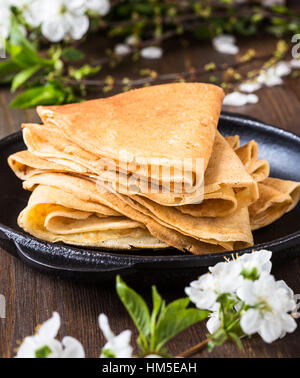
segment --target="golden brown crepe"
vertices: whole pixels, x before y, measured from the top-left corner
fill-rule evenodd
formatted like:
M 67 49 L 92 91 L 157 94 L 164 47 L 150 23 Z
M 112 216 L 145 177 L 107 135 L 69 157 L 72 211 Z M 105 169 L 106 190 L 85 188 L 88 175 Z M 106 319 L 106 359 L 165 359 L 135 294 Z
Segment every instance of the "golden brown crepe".
M 298 203 L 300 199 L 300 182 L 296 182 L 288 180 L 283 180 L 278 178 L 274 178 L 268 177 L 269 178 L 265 179 L 263 183 L 268 186 L 277 190 L 284 194 L 288 194 L 291 198 L 291 203 L 287 211 L 291 211 Z
M 260 182 L 267 178 L 269 176 L 270 170 L 269 163 L 265 160 L 258 160 L 258 144 L 252 139 L 250 142 L 243 146 L 236 149 L 235 151 L 246 168 L 247 170 L 252 176 L 255 181 Z
M 268 225 L 279 219 L 282 215 L 286 213 L 291 204 L 291 197 L 287 194 L 285 194 L 263 183 L 258 183 L 260 197 L 254 204 L 252 204 L 249 208 L 250 221 L 252 230 L 259 229 Z
M 249 207 L 251 227 L 254 230 L 264 227 L 272 223 L 281 217 L 287 212 L 291 211 L 295 207 L 299 201 L 300 195 L 300 183 L 276 178 L 266 178 L 263 182 L 258 184 L 259 188 L 260 196 L 258 201 Z
M 65 166 L 47 160 L 39 157 L 33 154 L 27 150 L 23 150 L 13 154 L 8 157 L 8 163 L 10 167 L 16 175 L 16 176 L 22 180 L 26 180 L 35 175 L 44 172 L 68 172 L 72 173 L 72 171 L 67 169 Z
M 226 140 L 229 144 L 232 149 L 235 150 L 240 147 L 240 139 L 239 135 L 235 135 L 231 136 L 228 136 L 225 138 Z
M 69 193 L 73 196 L 89 202 L 101 204 L 101 206 L 106 206 L 117 214 L 121 214 L 143 224 L 147 227 L 151 234 L 167 244 L 183 251 L 188 251 L 196 254 L 223 251 L 224 248 L 200 242 L 196 240 L 181 234 L 175 230 L 162 226 L 150 217 L 145 215 L 142 213 L 127 205 L 125 201 L 120 200 L 116 195 L 107 192 L 103 193 L 98 191 L 97 187 L 94 182 L 74 176 L 61 174 L 49 173 L 34 175 L 28 180 L 24 182 L 24 189 L 35 190 L 37 189 L 39 184 L 46 185 L 55 185 L 62 188 L 65 192 Z
M 287 212 L 293 209 L 299 201 L 300 197 L 300 183 L 281 179 L 268 177 L 270 170 L 269 163 L 265 160 L 258 160 L 258 144 L 253 140 L 241 147 L 239 145 L 239 136 L 234 136 L 225 138 L 231 146 L 235 147 L 235 151 L 253 178 L 258 182 L 259 194 L 259 199 L 249 207 L 250 221 L 252 230 L 256 230 L 266 226 L 272 223 L 281 217 Z
M 179 249 L 191 250 L 195 253 L 203 253 L 209 251 L 231 250 L 235 246 L 247 246 L 252 245 L 253 241 L 250 226 L 248 212 L 246 208 L 242 209 L 235 214 L 224 218 L 212 219 L 214 218 L 198 218 L 180 213 L 176 208 L 163 206 L 139 196 L 134 196 L 130 197 L 115 193 L 102 192 L 95 182 L 82 177 L 59 173 L 46 173 L 36 175 L 24 182 L 24 188 L 32 190 L 38 185 L 52 185 L 70 194 L 75 198 L 92 203 L 98 203 L 104 206 L 110 207 L 118 214 L 123 214 L 130 218 L 143 223 L 148 227 L 149 219 L 151 218 L 151 227 L 155 226 L 156 232 L 155 236 L 160 240 L 165 241 L 164 231 L 168 229 L 167 233 L 173 236 L 174 241 L 170 244 L 178 248 L 178 233 L 180 233 L 180 243 L 184 245 Z M 151 229 L 148 230 L 152 233 Z
M 202 184 L 204 173 L 211 155 L 224 92 L 214 85 L 197 83 L 179 83 L 154 86 L 131 91 L 105 99 L 94 100 L 81 103 L 62 106 L 40 106 L 37 110 L 45 125 L 55 128 L 57 132 L 74 145 L 94 156 L 109 167 L 117 167 L 117 171 L 123 171 L 125 166 L 144 182 L 148 182 L 148 168 L 150 160 L 153 167 L 152 172 L 152 180 L 161 187 L 168 187 L 171 181 L 175 185 L 184 186 L 184 193 L 176 193 L 167 197 L 161 197 L 157 199 L 160 203 L 171 206 L 194 202 L 199 196 L 198 191 Z M 170 181 L 170 176 L 164 174 L 164 169 L 170 168 L 176 172 Z M 201 161 L 203 164 L 200 170 L 196 166 L 196 161 Z M 186 168 L 183 175 L 182 171 L 182 163 Z M 191 159 L 191 164 L 187 164 L 185 159 Z M 76 160 L 72 153 L 72 161 Z
M 244 146 L 240 146 L 240 139 L 238 135 L 233 135 L 235 136 L 230 136 L 225 138 L 229 144 L 235 151 L 246 168 L 248 172 L 253 178 L 257 182 L 261 182 L 269 176 L 270 170 L 269 163 L 265 160 L 258 160 L 258 143 L 252 140 Z
M 179 208 L 180 212 L 198 217 L 209 216 L 213 217 L 226 216 L 233 213 L 236 209 L 248 206 L 258 199 L 258 191 L 257 184 L 247 171 L 241 161 L 222 135 L 217 131 L 213 152 L 207 168 L 205 172 L 204 201 L 198 205 L 186 205 Z
M 201 204 L 185 205 L 178 209 L 183 213 L 192 215 L 198 217 L 213 217 L 226 216 L 234 212 L 238 208 L 245 207 L 257 200 L 258 196 L 257 186 L 255 182 L 247 172 L 237 156 L 229 146 L 221 135 L 217 132 L 215 140 L 214 149 L 205 174 L 203 192 L 202 196 L 204 199 Z M 30 150 L 26 155 L 23 152 L 12 155 L 9 159 L 9 164 L 19 178 L 24 179 L 24 172 L 27 172 L 27 178 L 37 173 L 43 172 L 43 167 L 48 171 L 56 171 L 61 172 L 68 171 L 72 172 L 72 166 L 69 164 L 64 165 L 67 155 L 63 150 L 70 151 L 71 147 L 66 143 L 62 143 L 60 148 L 53 152 L 53 140 L 48 136 L 52 134 L 51 130 L 45 134 L 45 138 L 40 138 L 39 135 L 45 126 L 37 125 L 27 125 L 24 129 L 24 138 Z M 79 158 L 86 152 L 76 150 L 76 162 L 77 166 L 73 172 L 95 179 L 102 181 L 96 173 L 91 172 L 93 168 L 91 161 Z M 169 197 L 168 193 L 156 193 L 139 194 L 160 204 L 162 197 Z M 51 148 L 47 148 L 48 144 L 52 141 Z M 36 169 L 29 168 L 28 164 L 29 164 Z M 39 156 L 35 160 L 36 152 Z M 108 174 L 104 177 L 109 180 Z M 55 153 L 57 157 L 53 160 Z M 121 189 L 119 192 L 124 193 Z M 21 163 L 25 164 L 25 168 Z
M 23 138 L 29 152 L 36 156 L 64 167 L 65 170 L 84 174 L 91 174 L 95 172 L 94 169 L 95 164 L 99 161 L 99 158 L 93 154 L 87 152 L 63 136 L 61 132 L 55 128 L 46 125 L 34 124 L 22 124 L 23 132 Z
M 206 217 L 202 218 L 180 213 L 177 208 L 163 206 L 143 197 L 137 196 L 133 196 L 129 197 L 123 196 L 123 200 L 131 206 L 145 214 L 149 215 L 159 223 L 167 227 L 175 230 L 184 235 L 189 236 L 204 243 L 213 244 L 223 247 L 225 251 L 254 245 L 250 227 L 248 211 L 247 208 L 241 208 L 234 213 L 226 217 L 220 217 L 216 218 Z M 121 195 L 117 194 L 118 198 Z
M 27 206 L 20 214 L 18 218 L 18 224 L 27 232 L 34 236 L 50 242 L 56 242 L 60 241 L 81 246 L 103 247 L 107 247 L 115 249 L 129 249 L 133 247 L 148 248 L 164 248 L 167 246 L 155 238 L 149 232 L 142 224 L 123 216 L 106 216 L 102 211 L 103 206 L 95 203 L 83 201 L 69 193 L 55 187 L 39 185 L 34 190 L 30 198 Z

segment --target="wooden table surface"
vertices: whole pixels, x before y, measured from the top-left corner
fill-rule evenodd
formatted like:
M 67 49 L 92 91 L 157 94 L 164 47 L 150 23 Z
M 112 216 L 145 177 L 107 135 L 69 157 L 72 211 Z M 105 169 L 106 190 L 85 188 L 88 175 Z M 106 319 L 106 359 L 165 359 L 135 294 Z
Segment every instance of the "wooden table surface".
M 113 287 L 104 287 L 77 283 L 42 274 L 30 268 L 4 251 L 0 249 L 0 293 L 6 297 L 6 319 L 0 319 L 0 357 L 12 357 L 19 341 L 34 332 L 35 326 L 49 318 L 53 311 L 58 311 L 62 319 L 62 325 L 59 336 L 71 335 L 81 341 L 85 347 L 87 357 L 99 357 L 100 349 L 104 344 L 104 339 L 98 327 L 97 320 L 98 315 L 103 312 L 109 316 L 112 329 L 117 332 L 127 329 L 133 329 L 133 324 L 119 300 Z M 300 135 L 300 79 L 287 79 L 282 86 L 262 89 L 258 93 L 260 100 L 258 104 L 235 108 L 226 108 L 225 110 L 238 112 L 256 117 L 266 122 Z M 125 63 L 114 71 L 114 75 L 134 77 L 140 68 L 152 68 L 161 73 L 178 72 L 193 68 L 198 68 L 209 61 L 230 62 L 234 60 L 233 56 L 219 54 L 212 49 L 209 43 L 193 42 L 184 40 L 167 42 L 164 47 L 164 58 L 158 61 L 141 61 L 134 65 Z M 244 351 L 239 351 L 231 342 L 209 353 L 205 350 L 196 356 L 209 357 L 300 357 L 300 326 L 294 333 L 269 345 L 263 342 L 258 335 L 244 341 Z M 12 97 L 7 88 L 2 88 L 0 92 L 0 138 L 19 130 L 21 123 L 39 120 L 34 110 L 11 110 L 8 104 Z M 191 328 L 171 341 L 169 346 L 171 353 L 179 353 L 204 339 L 207 331 L 203 323 Z M 273 267 L 273 271 L 277 279 L 284 279 L 295 293 L 300 293 L 300 259 L 295 259 Z M 254 39 L 238 41 L 242 52 L 254 46 L 260 54 L 265 54 L 273 48 L 275 41 L 263 37 Z M 170 300 L 184 296 L 183 287 L 174 289 L 159 286 L 158 289 L 166 299 Z M 95 57 L 104 48 L 99 41 L 95 40 L 93 53 Z M 150 299 L 150 289 L 139 289 L 137 282 L 135 288 Z M 102 94 L 95 92 L 96 97 Z

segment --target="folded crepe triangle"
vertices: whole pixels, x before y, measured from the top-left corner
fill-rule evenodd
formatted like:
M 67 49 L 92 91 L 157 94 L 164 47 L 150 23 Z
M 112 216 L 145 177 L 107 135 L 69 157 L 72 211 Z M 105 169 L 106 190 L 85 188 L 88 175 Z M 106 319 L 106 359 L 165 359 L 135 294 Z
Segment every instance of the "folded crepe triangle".
M 104 205 L 83 201 L 67 192 L 52 186 L 39 185 L 34 190 L 30 198 L 27 206 L 20 214 L 18 218 L 18 223 L 24 230 L 37 237 L 50 242 L 56 242 L 61 241 L 66 243 L 85 246 L 100 247 L 118 249 L 131 249 L 132 247 L 155 248 L 166 248 L 165 244 L 151 235 L 144 225 L 123 216 L 112 216 L 108 217 L 102 211 Z
M 82 103 L 60 106 L 39 106 L 37 110 L 45 126 L 45 134 L 48 127 L 54 128 L 56 132 L 76 146 L 95 157 L 102 162 L 111 164 L 121 171 L 126 166 L 144 182 L 148 182 L 148 168 L 151 161 L 151 180 L 161 187 L 168 187 L 170 183 L 170 176 L 165 176 L 162 172 L 171 168 L 176 171 L 173 180 L 175 185 L 184 186 L 183 192 L 175 195 L 166 197 L 162 196 L 159 203 L 171 206 L 195 202 L 199 195 L 198 191 L 202 184 L 204 172 L 208 164 L 212 151 L 223 98 L 223 90 L 214 85 L 197 83 L 179 83 L 154 86 L 131 91 L 108 98 L 88 101 Z M 182 175 L 182 168 L 183 162 L 190 159 L 192 162 Z M 199 173 L 195 167 L 195 161 L 201 161 L 202 165 Z M 137 172 L 133 169 L 136 165 L 140 166 Z

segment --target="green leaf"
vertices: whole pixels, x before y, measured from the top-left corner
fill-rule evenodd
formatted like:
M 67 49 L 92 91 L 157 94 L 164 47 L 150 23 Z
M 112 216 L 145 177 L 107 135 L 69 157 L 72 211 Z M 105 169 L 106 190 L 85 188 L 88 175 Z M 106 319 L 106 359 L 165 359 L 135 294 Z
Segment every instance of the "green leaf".
M 11 91 L 14 92 L 15 92 L 17 88 L 18 88 L 23 84 L 40 69 L 40 66 L 33 66 L 33 67 L 25 69 L 20 72 L 16 75 L 15 76 L 12 82 Z
M 257 24 L 248 22 L 243 19 L 237 19 L 235 23 L 234 22 L 234 27 L 237 32 L 243 36 L 249 36 L 255 34 L 257 31 Z
M 150 348 L 153 349 L 154 349 L 155 345 L 156 321 L 157 317 L 162 305 L 162 298 L 158 292 L 155 286 L 152 286 L 152 294 L 153 308 L 151 316 L 151 344 Z
M 115 354 L 109 349 L 102 349 L 101 352 L 104 358 L 116 358 Z
M 141 334 L 140 333 L 137 339 L 137 344 L 142 351 L 146 354 L 149 352 L 149 348 L 147 339 Z
M 16 73 L 16 72 L 20 71 L 21 68 L 14 62 L 10 59 L 8 59 L 0 63 L 0 84 L 6 84 L 10 83 L 13 79 Z
M 156 352 L 158 352 L 166 342 L 179 333 L 190 326 L 199 322 L 205 319 L 209 314 L 209 312 L 193 308 L 187 309 L 183 308 L 176 311 L 175 309 L 178 304 L 178 302 L 175 307 L 171 306 L 171 310 L 167 310 L 170 305 L 166 308 L 164 315 L 160 316 L 156 329 Z M 185 305 L 182 301 L 180 305 Z
M 152 286 L 152 295 L 153 305 L 153 309 L 151 317 L 151 320 L 155 320 L 158 314 L 162 304 L 162 298 L 158 292 L 155 286 Z
M 190 299 L 187 297 L 186 297 L 174 301 L 169 304 L 166 308 L 166 312 L 171 313 L 171 312 L 175 312 L 179 310 L 186 309 L 190 302 Z
M 16 17 L 12 15 L 12 19 L 10 35 L 8 46 L 8 51 L 10 54 L 13 61 L 18 65 L 23 68 L 27 68 L 38 64 L 45 66 L 53 66 L 54 61 L 40 57 L 36 48 L 23 34 L 20 30 Z
M 0 63 L 0 76 L 8 75 L 12 73 L 14 73 L 20 70 L 20 66 L 18 65 L 10 59 L 8 59 Z
M 84 53 L 79 50 L 72 47 L 68 47 L 64 49 L 63 48 L 61 55 L 65 60 L 72 61 L 77 61 L 83 58 L 84 58 Z
M 222 328 L 226 329 L 238 320 L 239 316 L 237 311 L 235 310 L 235 306 L 236 306 L 238 302 L 236 298 L 233 298 L 230 294 L 226 293 L 224 293 L 219 296 L 217 300 L 220 304 L 220 309 L 219 313 L 222 324 Z
M 143 298 L 132 289 L 126 285 L 126 284 L 118 274 L 116 281 L 116 289 L 120 299 L 130 315 L 139 332 L 145 337 L 149 336 L 150 330 L 150 315 L 149 310 L 146 303 Z
M 20 30 L 18 22 L 15 16 L 13 15 L 12 14 L 11 23 L 10 37 L 9 40 L 10 44 L 26 48 L 27 50 L 33 52 L 31 53 L 36 53 L 37 51 L 33 44 L 29 42 L 29 41 Z
M 101 67 L 102 66 L 99 66 L 93 67 L 87 64 L 85 64 L 80 68 L 75 70 L 74 68 L 70 68 L 69 74 L 77 80 L 80 80 L 85 77 L 91 75 L 95 74 L 100 71 Z
M 64 90 L 52 84 L 48 83 L 47 85 L 41 86 L 31 88 L 17 96 L 9 105 L 13 108 L 29 108 L 34 107 L 38 105 L 46 105 L 61 104 L 64 102 L 66 94 Z
M 230 338 L 234 341 L 240 350 L 243 350 L 243 345 L 239 336 L 236 334 L 232 332 L 229 332 L 228 334 Z
M 12 21 L 11 26 L 10 37 L 8 46 L 8 50 L 13 60 L 17 64 L 22 67 L 28 67 L 33 64 L 36 64 L 39 59 L 38 53 L 34 45 L 30 43 L 22 33 L 19 28 L 18 22 L 14 16 L 12 16 Z
M 11 83 L 15 75 L 15 74 L 12 73 L 12 74 L 5 75 L 4 77 L 0 77 L 0 84 L 7 84 Z
M 219 328 L 217 331 L 212 334 L 208 336 L 211 340 L 208 345 L 208 348 L 210 352 L 215 346 L 220 346 L 225 343 L 228 339 L 228 335 L 226 331 L 222 328 Z
M 38 358 L 47 358 L 52 352 L 52 351 L 49 346 L 45 345 L 45 346 L 38 348 L 40 349 L 35 350 L 35 357 Z

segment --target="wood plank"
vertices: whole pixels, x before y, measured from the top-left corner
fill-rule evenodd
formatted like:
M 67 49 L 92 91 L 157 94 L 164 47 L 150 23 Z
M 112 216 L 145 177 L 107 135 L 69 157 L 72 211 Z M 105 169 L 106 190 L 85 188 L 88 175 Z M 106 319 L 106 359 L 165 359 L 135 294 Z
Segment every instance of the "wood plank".
M 9 105 L 12 100 L 17 94 L 11 94 L 9 90 L 5 90 L 4 93 L 5 98 L 8 105 L 8 108 L 13 125 L 13 130 L 14 132 L 20 130 L 21 130 L 21 124 L 23 123 L 40 122 L 40 120 L 35 110 L 36 109 L 12 109 Z
M 249 104 L 241 107 L 225 106 L 223 108 L 224 110 L 252 116 L 256 117 L 256 118 L 272 125 L 277 126 L 283 129 L 288 130 L 300 135 L 300 123 L 298 119 L 300 111 L 300 103 L 296 95 L 290 88 L 286 86 L 278 86 L 271 88 L 264 88 L 257 92 L 260 101 L 256 104 Z

